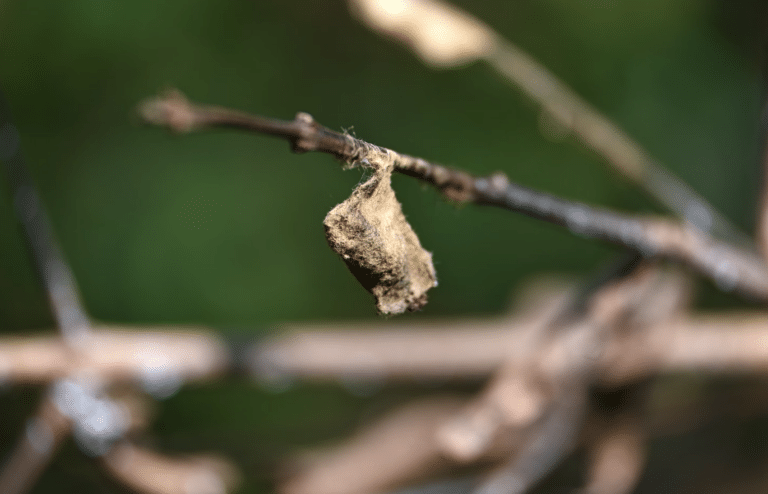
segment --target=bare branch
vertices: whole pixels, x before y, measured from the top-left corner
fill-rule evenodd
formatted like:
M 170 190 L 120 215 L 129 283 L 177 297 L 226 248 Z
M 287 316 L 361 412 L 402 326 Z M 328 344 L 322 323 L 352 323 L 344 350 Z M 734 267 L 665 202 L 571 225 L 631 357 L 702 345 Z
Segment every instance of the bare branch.
M 281 326 L 278 335 L 253 346 L 248 355 L 248 361 L 257 379 L 278 380 L 286 378 L 321 379 L 482 379 L 495 370 L 505 358 L 514 358 L 529 353 L 537 334 L 547 328 L 549 323 L 560 314 L 571 298 L 570 290 L 559 285 L 555 287 L 535 288 L 538 300 L 524 300 L 514 314 L 500 319 L 433 321 L 417 325 L 413 324 L 382 324 L 362 325 L 356 324 L 324 326 Z
M 437 67 L 454 67 L 483 59 L 506 79 L 542 107 L 541 125 L 560 139 L 571 132 L 586 146 L 599 154 L 619 172 L 645 189 L 662 204 L 704 232 L 710 231 L 743 246 L 752 244 L 750 239 L 684 182 L 651 158 L 641 146 L 627 135 L 615 124 L 590 105 L 540 63 L 475 17 L 448 3 L 438 0 L 385 1 L 381 0 L 348 0 L 353 13 L 373 30 L 408 45 L 426 64 Z
M 765 374 L 768 369 L 768 347 L 764 344 L 768 339 L 768 314 L 761 312 L 703 314 L 678 318 L 615 340 L 608 344 L 601 364 L 603 381 L 610 383 L 625 382 L 642 378 L 652 374 L 683 371 L 688 372 L 702 372 L 714 374 L 743 374 L 752 373 Z
M 497 43 L 496 36 L 486 25 L 452 5 L 436 0 L 403 1 L 349 0 L 352 13 L 373 30 L 394 38 L 406 44 L 427 64 L 438 67 L 453 67 L 471 62 L 492 52 Z
M 765 137 L 763 155 L 762 192 L 759 204 L 758 204 L 756 232 L 757 243 L 763 258 L 768 260 L 768 136 Z M 764 120 L 768 115 L 768 105 L 764 110 Z
M 149 391 L 164 382 L 178 386 L 184 382 L 209 378 L 226 370 L 230 364 L 228 352 L 222 340 L 212 332 L 197 328 L 172 327 L 161 330 L 154 328 L 118 328 L 113 326 L 109 328 L 95 328 L 89 339 L 80 346 L 77 359 L 71 358 L 67 347 L 57 337 L 0 337 L 0 362 L 4 362 L 0 374 L 0 379 L 16 383 L 46 383 L 72 375 L 81 375 L 96 371 L 100 378 L 111 382 L 130 381 L 139 383 Z
M 368 492 L 380 492 L 420 479 L 447 472 L 450 462 L 442 456 L 435 437 L 435 430 L 438 424 L 455 412 L 465 401 L 454 397 L 433 397 L 410 404 L 392 412 L 384 418 L 364 428 L 356 435 L 342 444 L 324 451 L 311 452 L 294 462 L 295 473 L 278 487 L 281 494 L 354 494 Z
M 24 231 L 26 240 L 34 261 L 34 265 L 44 285 L 57 326 L 68 343 L 76 346 L 87 336 L 90 324 L 89 319 L 83 307 L 75 279 L 59 248 L 48 217 L 24 160 L 21 150 L 18 131 L 10 119 L 10 111 L 0 90 L 0 160 L 4 161 L 9 178 L 16 216 Z
M 140 382 L 145 390 L 158 396 L 166 396 L 177 389 L 186 378 L 200 379 L 222 369 L 228 362 L 228 357 L 220 342 L 210 335 L 189 333 L 185 335 L 107 331 L 96 334 L 92 332 L 90 319 L 81 301 L 75 279 L 58 246 L 51 226 L 29 172 L 20 153 L 18 132 L 10 121 L 7 106 L 0 92 L 0 159 L 6 162 L 17 216 L 24 229 L 26 239 L 50 302 L 60 338 L 30 340 L 0 341 L 0 361 L 4 362 L 0 374 L 5 379 L 46 381 L 51 383 L 45 394 L 38 413 L 30 422 L 0 474 L 0 492 L 18 494 L 26 492 L 45 468 L 63 439 L 72 431 L 80 449 L 93 456 L 100 456 L 112 450 L 113 443 L 133 427 L 142 423 L 131 420 L 129 407 L 122 407 L 102 394 L 110 379 L 130 379 Z M 226 493 L 224 479 L 209 475 L 201 480 L 199 465 L 192 465 L 174 493 L 200 492 L 207 494 Z M 124 448 L 110 453 L 119 459 L 115 468 L 124 475 L 143 458 L 137 449 L 128 460 Z M 173 476 L 179 469 L 156 458 L 151 463 L 155 470 L 167 467 L 166 476 Z M 141 486 L 142 477 L 133 485 Z
M 219 127 L 234 127 L 285 138 L 297 152 L 316 151 L 328 153 L 348 163 L 361 163 L 394 160 L 395 171 L 417 178 L 434 186 L 451 200 L 496 206 L 565 227 L 577 234 L 625 246 L 646 256 L 663 256 L 687 263 L 715 281 L 724 290 L 737 290 L 757 299 L 768 300 L 768 269 L 760 257 L 752 252 L 712 238 L 697 228 L 659 218 L 625 215 L 565 200 L 511 183 L 503 173 L 497 173 L 489 177 L 475 177 L 463 171 L 449 168 L 374 145 L 348 135 L 335 132 L 319 125 L 307 114 L 299 113 L 294 121 L 272 120 L 218 107 L 199 106 L 189 103 L 179 92 L 172 92 L 164 97 L 146 101 L 139 110 L 147 122 L 168 127 L 179 132 Z
M 620 173 L 642 187 L 669 209 L 704 232 L 711 231 L 717 235 L 743 245 L 751 245 L 750 238 L 682 180 L 649 156 L 642 146 L 624 132 L 618 126 L 575 93 L 572 89 L 529 55 L 507 40 L 499 44 L 498 49 L 484 59 L 496 70 L 542 107 L 542 118 L 550 119 L 560 127 L 557 132 L 563 134 L 572 133 L 586 146 L 599 154 Z
M 48 465 L 61 444 L 70 431 L 70 421 L 58 410 L 50 396 L 45 396 L 39 406 L 38 410 L 33 417 L 28 420 L 25 430 L 0 471 L 0 492 L 7 494 L 22 494 L 31 489 L 36 480 Z
M 500 441 L 524 433 L 545 417 L 554 405 L 569 394 L 585 393 L 586 385 L 592 381 L 605 344 L 646 300 L 646 295 L 658 289 L 660 279 L 657 266 L 640 265 L 630 276 L 596 288 L 584 312 L 574 314 L 551 327 L 550 333 L 528 352 L 515 359 L 507 359 L 484 390 L 453 420 L 445 424 L 439 432 L 447 455 L 467 462 L 482 457 L 489 448 L 498 448 Z
M 601 423 L 602 433 L 598 436 L 593 444 L 589 444 L 589 465 L 588 482 L 583 490 L 584 494 L 627 494 L 633 491 L 642 473 L 642 469 L 645 463 L 645 432 L 635 420 L 618 418 L 611 421 L 608 425 Z
M 424 326 L 405 325 L 385 330 L 356 326 L 360 331 L 335 331 L 331 328 L 313 327 L 306 331 L 286 332 L 267 343 L 256 346 L 254 364 L 258 378 L 361 379 L 480 379 L 497 369 L 505 360 L 521 362 L 530 358 L 533 350 L 528 345 L 518 345 L 519 340 L 541 327 L 537 322 L 510 321 L 494 323 L 482 322 L 459 324 L 459 328 L 437 322 Z M 611 385 L 640 379 L 651 375 L 677 371 L 738 374 L 765 374 L 768 370 L 768 351 L 763 342 L 768 340 L 768 314 L 761 312 L 739 312 L 728 314 L 706 313 L 678 318 L 611 338 L 599 360 L 598 379 Z M 565 351 L 569 343 L 564 339 L 555 345 Z
M 460 321 L 433 321 L 417 324 L 357 324 L 317 326 L 309 325 L 283 325 L 276 336 L 255 345 L 248 353 L 250 365 L 258 380 L 291 379 L 382 380 L 449 379 L 482 379 L 498 369 L 505 361 L 516 367 L 534 361 L 540 364 L 547 361 L 541 347 L 541 339 L 574 303 L 573 290 L 557 285 L 548 287 L 545 291 L 537 287 L 530 291 L 537 294 L 520 295 L 516 309 L 503 318 Z M 644 328 L 662 323 L 689 305 L 689 287 L 684 277 L 674 273 L 662 273 L 653 290 L 629 297 L 633 306 L 628 323 L 634 328 Z M 627 339 L 623 332 L 611 339 L 610 354 L 606 354 L 606 362 L 621 361 L 626 351 L 628 355 L 637 355 L 637 341 Z M 568 331 L 559 331 L 555 339 L 548 344 L 552 355 L 562 354 L 572 342 L 566 338 Z M 607 303 L 621 308 L 621 300 L 604 296 L 602 312 L 608 311 Z M 570 361 L 560 365 L 571 365 Z
M 239 476 L 235 468 L 226 460 L 212 456 L 199 456 L 184 458 L 171 458 L 126 442 L 122 442 L 111 449 L 109 453 L 102 458 L 102 463 L 111 474 L 127 486 L 142 494 L 226 494 L 233 491 L 239 482 Z
M 524 447 L 514 454 L 511 461 L 491 474 L 473 493 L 478 494 L 523 494 L 539 481 L 570 453 L 576 445 L 581 421 L 585 411 L 584 390 L 577 387 L 568 389 L 550 410 L 548 414 L 532 433 Z
M 48 298 L 57 328 L 68 351 L 67 360 L 72 359 L 80 346 L 86 342 L 91 332 L 90 319 L 82 303 L 74 276 L 58 245 L 51 225 L 21 151 L 18 131 L 11 121 L 8 105 L 0 90 L 0 159 L 5 161 L 17 218 L 24 230 L 26 242 Z M 37 416 L 30 421 L 31 426 L 17 443 L 16 449 L 0 474 L 0 486 L 8 486 L 21 494 L 29 489 L 50 460 L 58 444 L 69 430 L 69 422 L 51 401 L 53 392 L 52 387 L 46 393 Z M 45 448 L 35 443 L 36 438 L 45 437 Z

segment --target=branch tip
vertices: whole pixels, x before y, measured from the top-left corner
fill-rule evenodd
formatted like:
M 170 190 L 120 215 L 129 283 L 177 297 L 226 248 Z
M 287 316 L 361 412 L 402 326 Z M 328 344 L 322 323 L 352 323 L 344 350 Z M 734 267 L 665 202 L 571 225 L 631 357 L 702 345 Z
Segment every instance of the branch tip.
M 175 89 L 167 90 L 164 95 L 148 99 L 141 102 L 138 108 L 139 115 L 145 123 L 153 125 L 166 126 L 175 133 L 184 133 L 192 131 L 199 125 L 199 121 L 191 105 L 185 96 L 179 91 Z

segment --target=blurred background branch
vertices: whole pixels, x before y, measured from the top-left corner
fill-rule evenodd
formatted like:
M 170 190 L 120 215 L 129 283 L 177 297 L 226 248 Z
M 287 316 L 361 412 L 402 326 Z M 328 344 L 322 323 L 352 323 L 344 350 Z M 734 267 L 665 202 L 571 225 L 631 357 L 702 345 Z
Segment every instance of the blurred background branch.
M 116 453 L 114 443 L 123 439 L 132 424 L 146 422 L 132 419 L 129 407 L 116 403 L 108 394 L 116 376 L 140 382 L 146 390 L 161 397 L 182 385 L 184 377 L 199 377 L 222 367 L 222 349 L 213 338 L 195 334 L 174 338 L 172 334 L 150 335 L 133 332 L 121 335 L 115 332 L 96 334 L 92 331 L 90 319 L 81 301 L 74 275 L 59 247 L 46 212 L 22 156 L 19 140 L 4 98 L 0 91 L 0 131 L 6 133 L 2 148 L 17 215 L 57 325 L 58 337 L 40 344 L 8 343 L 3 350 L 4 378 L 17 381 L 41 379 L 47 384 L 37 411 L 28 421 L 27 425 L 0 471 L 0 492 L 7 494 L 24 494 L 33 487 L 68 435 L 72 434 L 83 452 L 92 457 L 112 456 L 129 457 L 108 462 L 117 477 L 140 492 L 156 494 L 225 494 L 236 484 L 234 472 L 227 481 L 222 480 L 224 473 L 205 472 L 201 465 L 187 468 L 193 472 L 184 475 L 194 477 L 202 474 L 205 478 L 164 480 L 169 476 L 180 477 L 175 461 L 147 460 L 157 471 L 146 472 L 132 466 L 141 462 L 141 455 L 133 451 Z M 228 473 L 235 469 L 221 459 Z

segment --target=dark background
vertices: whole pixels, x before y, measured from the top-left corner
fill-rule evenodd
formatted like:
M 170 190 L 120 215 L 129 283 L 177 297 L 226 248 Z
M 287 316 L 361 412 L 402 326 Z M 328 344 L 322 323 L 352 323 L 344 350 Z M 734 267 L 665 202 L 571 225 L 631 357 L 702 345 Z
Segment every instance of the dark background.
M 343 1 L 207 1 L 45 2 L 0 0 L 0 80 L 21 134 L 23 149 L 63 248 L 79 280 L 86 306 L 96 320 L 125 324 L 202 324 L 234 339 L 258 338 L 285 322 L 376 320 L 373 302 L 326 244 L 321 223 L 327 211 L 347 197 L 362 176 L 358 170 L 344 172 L 328 155 L 295 155 L 278 139 L 221 131 L 182 137 L 140 126 L 133 110 L 138 100 L 176 86 L 192 99 L 289 119 L 298 111 L 308 112 L 324 125 L 406 153 L 480 173 L 504 170 L 512 180 L 569 198 L 629 211 L 661 211 L 637 189 L 606 168 L 598 157 L 571 141 L 553 143 L 539 133 L 537 108 L 483 64 L 441 72 L 426 67 L 402 47 L 371 33 L 351 18 Z M 767 11 L 765 1 L 641 0 L 575 2 L 571 0 L 466 1 L 457 2 L 544 63 L 748 232 L 752 232 L 760 183 L 761 123 Z M 400 316 L 397 321 L 468 315 L 494 315 L 504 311 L 515 287 L 537 273 L 590 274 L 616 249 L 501 210 L 446 204 L 435 192 L 406 177 L 394 177 L 394 188 L 424 247 L 433 252 L 440 284 L 422 313 Z M 295 447 L 337 437 L 353 428 L 358 421 L 423 390 L 392 387 L 369 397 L 355 397 L 339 386 L 300 385 L 276 395 L 243 378 L 215 385 L 190 387 L 160 404 L 150 441 L 163 452 L 219 451 L 235 459 L 247 477 L 240 492 L 267 492 L 273 461 Z M 760 421 L 655 444 L 640 492 L 682 492 L 680 486 L 704 483 L 715 464 L 725 476 L 751 462 L 768 440 L 765 423 Z M 53 323 L 12 215 L 5 175 L 0 185 L 0 331 L 29 334 L 49 330 Z M 69 443 L 32 492 L 122 492 Z M 10 449 L 37 399 L 38 390 L 6 386 L 0 393 L 0 455 Z M 739 303 L 704 284 L 699 305 L 726 306 Z

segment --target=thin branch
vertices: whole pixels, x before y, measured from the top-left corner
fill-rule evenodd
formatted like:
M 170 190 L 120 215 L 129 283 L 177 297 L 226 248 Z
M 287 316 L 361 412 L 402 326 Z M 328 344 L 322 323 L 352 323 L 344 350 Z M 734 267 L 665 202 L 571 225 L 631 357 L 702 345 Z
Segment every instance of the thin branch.
M 644 149 L 614 123 L 588 103 L 535 59 L 509 41 L 501 41 L 494 52 L 483 58 L 499 73 L 542 107 L 542 116 L 554 120 L 559 127 L 558 133 L 572 133 L 586 146 L 600 155 L 619 172 L 642 187 L 667 208 L 705 233 L 710 231 L 719 237 L 734 241 L 743 246 L 751 245 L 750 238 L 687 184 L 648 155 Z
M 525 446 L 515 454 L 510 462 L 493 473 L 475 490 L 473 494 L 523 494 L 538 482 L 563 460 L 576 446 L 582 418 L 585 412 L 584 391 L 579 385 L 574 383 L 576 387 L 567 389 L 538 426 Z
M 724 290 L 737 290 L 756 299 L 768 300 L 768 269 L 761 259 L 754 253 L 712 238 L 695 227 L 659 218 L 625 215 L 565 200 L 511 183 L 503 173 L 497 173 L 487 177 L 476 177 L 463 171 L 449 168 L 374 145 L 348 135 L 335 132 L 316 123 L 308 114 L 299 113 L 294 121 L 274 120 L 214 106 L 198 106 L 188 102 L 179 92 L 171 92 L 164 97 L 145 101 L 139 109 L 147 123 L 168 127 L 178 133 L 219 127 L 237 128 L 280 137 L 289 141 L 296 152 L 318 151 L 328 153 L 347 163 L 363 165 L 383 156 L 395 161 L 395 170 L 433 185 L 451 200 L 496 206 L 565 227 L 577 234 L 625 246 L 646 256 L 663 256 L 687 263 L 715 281 Z
M 199 456 L 184 458 L 171 458 L 138 446 L 124 440 L 112 448 L 102 459 L 102 464 L 117 479 L 137 492 L 144 494 L 226 494 L 233 491 L 239 483 L 239 475 L 234 467 L 226 460 L 213 456 Z
M 90 327 L 90 321 L 82 303 L 74 276 L 62 253 L 54 235 L 50 220 L 45 210 L 21 152 L 19 132 L 11 121 L 9 109 L 0 90 L 0 160 L 5 162 L 10 184 L 16 217 L 23 228 L 26 240 L 34 261 L 34 265 L 44 285 L 57 326 L 67 343 L 75 347 L 87 338 Z
M 227 348 L 221 339 L 214 333 L 197 328 L 171 327 L 163 330 L 140 327 L 133 328 L 113 326 L 109 328 L 94 328 L 90 338 L 80 346 L 77 360 L 70 358 L 69 350 L 59 338 L 39 336 L 27 337 L 0 337 L 0 359 L 3 363 L 0 379 L 17 384 L 36 384 L 47 383 L 73 375 L 83 375 L 95 371 L 101 379 L 111 382 L 136 382 L 150 392 L 162 383 L 180 385 L 184 382 L 208 379 L 226 370 L 231 364 Z
M 255 345 L 252 366 L 261 380 L 279 377 L 319 379 L 452 379 L 466 377 L 480 379 L 488 375 L 506 361 L 520 364 L 531 359 L 544 363 L 551 360 L 526 342 L 550 318 L 532 319 L 519 316 L 495 322 L 475 321 L 453 325 L 437 321 L 424 325 L 402 325 L 380 329 L 381 325 L 351 327 L 345 331 L 323 326 L 290 329 L 266 343 Z M 714 374 L 750 374 L 765 375 L 768 370 L 768 325 L 768 312 L 704 313 L 678 316 L 666 321 L 659 320 L 660 312 L 675 314 L 675 305 L 661 311 L 662 303 L 672 299 L 671 290 L 662 286 L 653 291 L 654 299 L 638 298 L 639 326 L 633 331 L 625 331 L 609 339 L 596 365 L 596 379 L 608 385 L 616 385 L 670 372 L 704 372 Z M 570 343 L 562 332 L 562 338 L 552 342 L 551 355 L 557 355 L 569 348 Z M 655 320 L 649 321 L 644 314 L 652 306 Z M 571 366 L 571 362 L 561 362 L 559 366 Z
M 768 105 L 764 108 L 763 115 L 763 127 L 765 132 L 763 146 L 764 146 L 763 153 L 762 190 L 760 199 L 758 204 L 756 232 L 757 245 L 764 259 L 768 260 Z
M 588 481 L 584 489 L 584 494 L 627 494 L 633 491 L 641 475 L 645 463 L 647 432 L 642 429 L 636 417 L 627 418 L 619 417 L 611 420 L 606 424 L 604 419 L 599 426 L 602 431 L 592 444 L 588 445 L 589 455 Z
M 35 481 L 42 473 L 52 459 L 62 442 L 70 432 L 71 426 L 70 420 L 60 412 L 48 394 L 42 400 L 36 413 L 28 420 L 24 432 L 18 440 L 16 445 L 0 471 L 0 492 L 7 494 L 23 494 L 31 489 Z
M 446 454 L 466 461 L 482 457 L 489 448 L 496 448 L 500 438 L 507 438 L 526 430 L 546 415 L 556 401 L 562 398 L 562 393 L 576 393 L 568 383 L 592 383 L 605 345 L 647 300 L 647 294 L 659 289 L 659 272 L 657 266 L 645 264 L 640 266 L 628 277 L 599 288 L 590 299 L 586 310 L 558 323 L 558 327 L 552 327 L 548 338 L 525 354 L 508 358 L 479 396 L 454 420 L 445 424 L 440 431 Z
M 305 330 L 288 331 L 264 343 L 255 345 L 252 364 L 258 379 L 288 378 L 313 379 L 389 379 L 393 380 L 440 379 L 483 379 L 506 361 L 521 362 L 531 358 L 533 349 L 518 342 L 540 328 L 536 322 L 517 322 L 513 318 L 504 323 L 459 323 L 459 328 L 438 322 L 425 326 L 405 325 L 380 330 L 375 326 L 354 326 L 361 331 L 335 331 L 329 327 L 310 327 Z M 613 338 L 606 343 L 606 348 L 599 361 L 597 379 L 612 385 L 641 379 L 651 375 L 673 372 L 705 372 L 715 374 L 766 374 L 768 370 L 768 315 L 764 312 L 740 312 L 728 314 L 703 313 L 677 318 Z M 564 351 L 570 343 L 564 339 L 552 347 Z M 536 352 L 537 358 L 543 358 L 542 354 Z
M 23 228 L 26 242 L 48 298 L 57 328 L 67 349 L 66 360 L 72 360 L 76 354 L 78 347 L 86 342 L 91 333 L 90 320 L 82 303 L 74 276 L 58 245 L 51 225 L 21 151 L 19 132 L 11 120 L 9 107 L 0 89 L 0 160 L 5 160 L 16 216 Z M 25 435 L 18 440 L 16 448 L 0 474 L 0 486 L 10 486 L 8 492 L 24 493 L 31 487 L 52 458 L 57 446 L 73 425 L 55 402 L 55 389 L 52 385 L 44 395 L 38 414 L 30 422 Z M 36 439 L 45 438 L 45 448 L 35 443 Z
M 157 396 L 167 396 L 179 388 L 185 378 L 202 378 L 222 368 L 229 358 L 219 341 L 208 335 L 104 332 L 94 335 L 89 317 L 82 303 L 74 276 L 57 245 L 51 224 L 20 152 L 18 131 L 11 122 L 7 106 L 0 91 L 0 159 L 6 162 L 17 217 L 23 227 L 28 246 L 48 297 L 60 337 L 57 343 L 51 340 L 4 342 L 0 347 L 0 354 L 5 353 L 3 375 L 17 379 L 42 378 L 51 382 L 40 405 L 40 410 L 30 422 L 0 474 L 0 493 L 22 494 L 31 488 L 51 459 L 61 441 L 71 432 L 82 451 L 92 456 L 102 456 L 109 453 L 122 459 L 117 466 L 119 473 L 125 473 L 142 459 L 151 464 L 150 474 L 161 480 L 175 475 L 183 482 L 170 492 L 188 494 L 192 492 L 217 493 L 229 490 L 224 480 L 207 473 L 196 464 L 190 465 L 184 477 L 177 475 L 181 465 L 155 458 L 148 459 L 135 449 L 127 460 L 124 448 L 114 451 L 113 444 L 124 436 L 133 425 L 128 409 L 103 396 L 103 390 L 112 378 L 138 380 L 145 390 Z M 134 479 L 135 488 L 146 479 Z M 165 478 L 156 473 L 165 467 Z
M 538 335 L 571 304 L 571 290 L 560 286 L 543 288 L 535 287 L 539 299 L 523 301 L 511 315 L 498 319 L 432 321 L 420 324 L 384 324 L 315 326 L 311 325 L 281 326 L 277 335 L 254 345 L 247 353 L 249 365 L 255 377 L 262 380 L 300 379 L 355 379 L 359 380 L 436 379 L 483 379 L 499 367 L 505 359 L 520 357 L 531 352 Z
M 599 154 L 612 166 L 630 180 L 637 183 L 668 208 L 703 231 L 711 231 L 720 236 L 743 245 L 751 245 L 750 239 L 678 177 L 663 168 L 615 124 L 591 106 L 539 62 L 469 13 L 441 0 L 417 0 L 393 3 L 376 0 L 348 0 L 352 13 L 371 29 L 406 45 L 417 54 L 424 63 L 434 67 L 455 67 L 479 60 L 484 60 L 507 80 L 542 107 L 542 127 L 557 127 L 549 131 L 560 138 L 571 132 L 585 145 Z
M 281 325 L 275 335 L 253 345 L 246 353 L 248 364 L 255 378 L 264 381 L 300 379 L 321 380 L 385 380 L 461 379 L 476 380 L 485 378 L 507 361 L 517 363 L 541 359 L 540 337 L 565 316 L 571 317 L 571 307 L 583 303 L 578 299 L 587 298 L 589 294 L 577 295 L 575 289 L 560 282 L 536 280 L 529 285 L 524 285 L 522 293 L 515 296 L 515 308 L 500 318 L 449 321 L 433 320 L 420 323 L 352 323 L 329 325 L 295 324 Z M 686 278 L 675 272 L 664 273 L 660 283 L 646 297 L 633 301 L 635 308 L 630 322 L 638 328 L 659 324 L 690 305 L 690 287 Z M 622 351 L 634 352 L 629 343 L 616 350 L 618 360 Z
M 613 384 L 637 380 L 657 373 L 688 372 L 719 374 L 755 374 L 764 375 L 768 370 L 768 347 L 765 343 L 768 339 L 768 314 L 761 312 L 743 312 L 727 314 L 702 314 L 677 318 L 614 340 L 607 345 L 600 364 L 602 370 L 599 375 L 604 382 Z
M 371 492 L 382 492 L 421 479 L 448 473 L 451 463 L 442 455 L 435 437 L 435 430 L 438 424 L 452 415 L 465 403 L 463 399 L 445 396 L 428 398 L 409 404 L 389 413 L 383 418 L 363 428 L 356 434 L 339 445 L 325 450 L 312 451 L 294 461 L 287 469 L 296 471 L 279 485 L 278 491 L 283 494 L 353 494 Z

